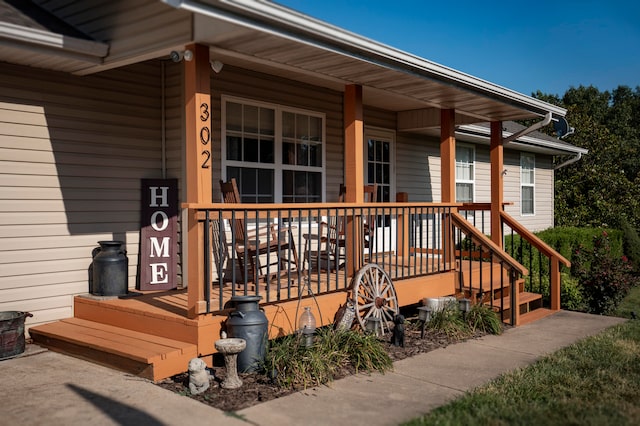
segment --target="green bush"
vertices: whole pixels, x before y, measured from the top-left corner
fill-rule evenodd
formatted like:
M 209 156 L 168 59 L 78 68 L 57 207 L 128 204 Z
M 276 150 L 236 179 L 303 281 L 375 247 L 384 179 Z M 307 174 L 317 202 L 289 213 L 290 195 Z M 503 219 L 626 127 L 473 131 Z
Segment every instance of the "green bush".
M 608 314 L 614 311 L 617 306 L 637 281 L 632 274 L 632 268 L 626 257 L 613 255 L 608 231 L 603 231 L 600 235 L 593 238 L 592 248 L 580 247 L 573 256 L 572 273 L 579 281 L 588 312 L 596 314 Z
M 496 312 L 493 311 L 490 307 L 480 304 L 473 304 L 466 318 L 468 324 L 472 330 L 476 330 L 491 334 L 498 335 L 502 333 L 503 329 L 502 323 Z
M 570 227 L 555 227 L 536 233 L 537 236 L 568 260 L 571 261 L 576 250 L 581 247 L 589 249 L 593 248 L 593 243 L 597 237 L 606 231 L 609 239 L 611 251 L 611 255 L 618 257 L 623 256 L 623 235 L 622 231 L 614 229 L 594 228 L 588 227 L 584 228 Z
M 367 334 L 352 330 L 335 330 L 330 327 L 318 328 L 313 345 L 306 347 L 302 344 L 301 335 L 293 334 L 271 341 L 269 350 L 265 359 L 265 370 L 274 377 L 280 386 L 292 389 L 304 389 L 330 382 L 349 366 L 357 371 L 371 372 L 375 371 L 384 372 L 392 369 L 392 361 L 384 348 L 384 344 L 373 335 Z
M 576 311 L 585 311 L 585 304 L 579 280 L 568 273 L 563 272 L 561 275 L 561 309 Z
M 465 338 L 471 335 L 471 330 L 468 324 L 463 319 L 456 300 L 445 305 L 443 309 L 437 310 L 433 312 L 427 326 L 429 328 L 443 333 L 450 337 L 461 339 Z
M 624 217 L 621 221 L 621 229 L 623 236 L 623 249 L 624 255 L 626 255 L 633 267 L 633 270 L 636 275 L 640 275 L 640 237 L 637 232 Z

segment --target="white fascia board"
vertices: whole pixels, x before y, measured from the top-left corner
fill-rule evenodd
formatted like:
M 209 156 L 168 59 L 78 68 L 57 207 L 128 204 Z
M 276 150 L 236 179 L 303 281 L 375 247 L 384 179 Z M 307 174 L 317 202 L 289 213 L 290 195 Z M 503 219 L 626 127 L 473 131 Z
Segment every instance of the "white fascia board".
M 103 58 L 107 55 L 109 48 L 108 44 L 89 40 L 84 40 L 72 37 L 66 36 L 56 33 L 17 25 L 4 22 L 0 22 L 0 39 L 10 40 L 17 42 L 48 48 L 61 50 L 99 58 Z
M 301 42 L 303 34 L 314 45 L 366 61 L 404 72 L 411 72 L 421 76 L 433 79 L 483 95 L 543 116 L 550 112 L 556 117 L 565 117 L 567 110 L 487 81 L 425 59 L 364 37 L 269 1 L 253 0 L 163 0 L 167 5 L 207 15 L 213 13 L 212 8 L 218 8 L 218 12 L 235 10 L 246 18 L 260 21 L 261 25 L 250 24 L 244 20 L 239 20 L 235 23 L 285 36 Z

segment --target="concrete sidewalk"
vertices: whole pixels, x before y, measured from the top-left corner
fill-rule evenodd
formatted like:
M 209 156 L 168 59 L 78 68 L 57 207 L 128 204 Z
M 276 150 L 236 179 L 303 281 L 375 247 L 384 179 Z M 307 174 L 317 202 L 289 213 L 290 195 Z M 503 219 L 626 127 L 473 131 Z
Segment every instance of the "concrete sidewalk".
M 51 425 L 182 425 L 186 424 L 255 425 L 336 425 L 340 424 L 365 425 L 395 425 L 427 412 L 507 371 L 528 365 L 543 356 L 626 320 L 624 319 L 562 311 L 537 322 L 509 330 L 500 336 L 489 336 L 457 344 L 396 362 L 393 371 L 387 374 L 357 375 L 338 380 L 329 387 L 314 388 L 242 410 L 232 416 L 183 396 L 165 390 L 142 379 L 50 351 L 0 362 L 0 387 L 3 397 L 0 407 L 0 417 L 4 424 L 37 425 L 44 423 Z

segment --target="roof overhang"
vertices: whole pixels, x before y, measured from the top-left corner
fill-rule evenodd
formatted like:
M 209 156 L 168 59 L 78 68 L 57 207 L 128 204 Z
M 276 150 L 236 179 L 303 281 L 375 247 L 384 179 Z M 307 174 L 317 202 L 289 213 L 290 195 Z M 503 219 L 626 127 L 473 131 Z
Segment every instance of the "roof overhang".
M 341 91 L 349 84 L 363 85 L 364 102 L 369 105 L 383 107 L 388 110 L 399 111 L 425 108 L 454 109 L 461 122 L 502 121 L 538 118 L 550 113 L 555 117 L 565 116 L 567 110 L 377 42 L 268 1 L 244 0 L 162 0 L 165 4 L 194 13 L 194 41 L 211 46 L 212 59 L 277 75 Z
M 46 68 L 59 71 L 72 72 L 78 69 L 84 68 L 89 64 L 100 64 L 107 55 L 109 50 L 108 44 L 92 40 L 80 34 L 74 28 L 56 20 L 53 16 L 46 18 L 55 22 L 54 28 L 48 28 L 33 18 L 33 14 L 41 16 L 46 12 L 29 3 L 9 2 L 1 2 L 0 7 L 1 11 L 7 20 L 0 21 L 0 58 L 11 58 L 10 62 L 16 64 Z

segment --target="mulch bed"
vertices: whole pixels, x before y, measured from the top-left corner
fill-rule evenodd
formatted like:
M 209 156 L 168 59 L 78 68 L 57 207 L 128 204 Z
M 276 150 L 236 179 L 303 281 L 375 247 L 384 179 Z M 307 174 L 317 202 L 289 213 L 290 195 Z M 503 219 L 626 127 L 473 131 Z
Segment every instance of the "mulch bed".
M 220 385 L 226 374 L 224 363 L 220 360 L 215 360 L 213 369 L 215 380 L 208 390 L 198 395 L 191 395 L 188 385 L 188 374 L 184 373 L 162 381 L 157 384 L 168 390 L 187 396 L 221 410 L 226 411 L 236 411 L 267 401 L 291 394 L 298 390 L 294 390 L 281 388 L 265 375 L 256 373 L 240 374 L 244 386 L 237 389 L 223 389 Z M 480 337 L 486 333 L 478 333 L 465 339 L 450 337 L 442 333 L 426 330 L 424 338 L 420 339 L 420 330 L 407 328 L 405 332 L 405 347 L 395 346 L 390 343 L 391 334 L 383 337 L 385 347 L 390 357 L 394 362 L 400 360 L 466 340 Z M 335 380 L 342 378 L 355 372 L 345 369 Z

